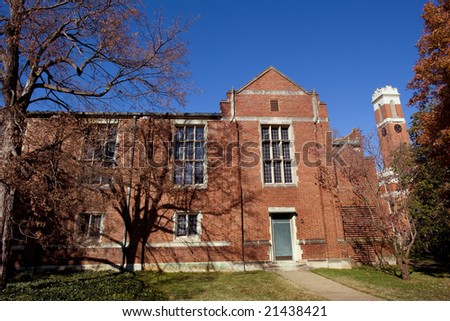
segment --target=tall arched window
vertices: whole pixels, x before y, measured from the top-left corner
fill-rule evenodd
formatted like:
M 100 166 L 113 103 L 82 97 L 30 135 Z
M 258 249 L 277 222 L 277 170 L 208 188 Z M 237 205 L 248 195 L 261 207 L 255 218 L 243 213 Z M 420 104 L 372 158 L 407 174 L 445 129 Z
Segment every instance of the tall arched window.
M 380 122 L 384 120 L 386 117 L 385 112 L 384 112 L 381 104 L 378 105 L 379 109 L 378 107 L 380 118 Z
M 392 117 L 395 118 L 397 117 L 397 113 L 396 111 L 395 104 L 394 100 L 391 100 L 390 102 L 390 106 Z

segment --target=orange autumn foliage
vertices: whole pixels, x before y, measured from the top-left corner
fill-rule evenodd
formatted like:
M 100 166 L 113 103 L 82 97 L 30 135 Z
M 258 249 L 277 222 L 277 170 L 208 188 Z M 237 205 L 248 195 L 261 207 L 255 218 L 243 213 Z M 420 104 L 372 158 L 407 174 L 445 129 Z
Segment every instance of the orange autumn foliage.
M 420 57 L 414 67 L 415 75 L 408 87 L 415 90 L 409 104 L 417 107 L 420 111 L 415 115 L 416 123 L 412 129 L 413 139 L 418 145 L 426 147 L 429 151 L 429 156 L 438 162 L 446 166 L 450 166 L 450 0 L 439 0 L 437 4 L 430 2 L 425 5 L 422 16 L 424 23 L 424 32 L 417 45 Z

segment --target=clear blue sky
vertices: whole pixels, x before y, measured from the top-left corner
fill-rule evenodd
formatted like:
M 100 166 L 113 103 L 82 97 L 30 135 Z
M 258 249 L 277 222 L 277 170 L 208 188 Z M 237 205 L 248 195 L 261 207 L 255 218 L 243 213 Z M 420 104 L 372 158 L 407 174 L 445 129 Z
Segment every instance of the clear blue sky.
M 189 41 L 189 57 L 192 73 L 192 82 L 202 92 L 189 94 L 186 112 L 219 112 L 219 102 L 232 87 L 238 89 L 269 66 L 273 66 L 307 90 L 315 89 L 328 105 L 331 127 L 337 129 L 343 136 L 354 128 L 360 128 L 366 133 L 375 127 L 371 98 L 374 89 L 389 85 L 398 88 L 407 118 L 415 111 L 406 104 L 413 92 L 406 90 L 406 85 L 413 75 L 412 69 L 418 57 L 416 44 L 422 32 L 423 22 L 420 15 L 427 0 L 226 0 L 151 0 L 151 7 L 162 7 L 168 18 L 182 14 L 199 17 L 186 36 Z

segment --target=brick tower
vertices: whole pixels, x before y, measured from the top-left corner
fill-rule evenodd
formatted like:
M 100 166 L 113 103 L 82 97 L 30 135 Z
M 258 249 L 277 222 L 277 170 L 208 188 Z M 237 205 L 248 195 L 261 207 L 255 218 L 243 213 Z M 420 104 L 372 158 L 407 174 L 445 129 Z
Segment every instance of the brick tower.
M 408 144 L 410 143 L 405 120 L 400 100 L 400 95 L 397 89 L 390 86 L 386 86 L 376 90 L 372 96 L 372 103 L 374 110 L 376 120 L 378 135 L 380 143 L 381 153 L 383 160 L 385 169 L 389 169 L 391 165 L 393 152 L 403 143 Z

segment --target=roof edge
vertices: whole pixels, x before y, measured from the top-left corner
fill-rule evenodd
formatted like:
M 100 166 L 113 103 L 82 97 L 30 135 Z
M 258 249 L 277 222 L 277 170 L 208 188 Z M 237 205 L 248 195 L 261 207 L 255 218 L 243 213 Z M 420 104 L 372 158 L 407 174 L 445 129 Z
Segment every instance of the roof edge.
M 270 66 L 267 68 L 259 74 L 244 85 L 239 89 L 235 93 L 239 93 L 256 81 L 261 78 L 270 71 L 274 71 L 290 82 L 301 90 L 307 94 L 312 94 L 301 86 L 297 83 L 285 75 L 276 68 L 272 66 Z
M 185 118 L 192 119 L 221 119 L 222 115 L 219 113 L 160 113 L 118 112 L 71 112 L 70 114 L 74 115 L 79 117 L 88 118 L 121 118 L 123 119 L 137 117 L 150 117 L 168 119 L 181 119 Z M 53 116 L 60 115 L 69 114 L 69 113 L 61 111 L 33 111 L 27 113 L 27 118 L 48 118 Z

